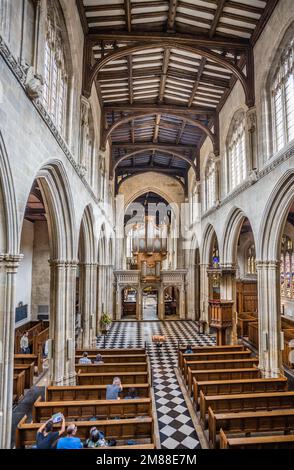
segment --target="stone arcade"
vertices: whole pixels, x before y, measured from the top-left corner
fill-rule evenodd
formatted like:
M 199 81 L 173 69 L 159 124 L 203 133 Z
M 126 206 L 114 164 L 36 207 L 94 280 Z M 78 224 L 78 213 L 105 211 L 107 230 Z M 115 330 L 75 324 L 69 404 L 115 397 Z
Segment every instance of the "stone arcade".
M 271 445 L 255 423 L 259 442 L 233 440 L 237 429 L 231 414 L 222 432 L 221 410 L 244 412 L 242 396 L 234 409 L 234 394 L 264 393 L 264 402 L 251 414 L 270 412 L 271 427 L 278 435 L 289 430 L 277 423 L 277 408 L 266 393 L 276 393 L 286 423 L 291 421 L 294 333 L 294 0 L 0 0 L 0 448 L 31 447 L 39 424 L 55 399 L 71 423 L 73 402 L 78 400 L 82 417 L 89 399 L 95 400 L 98 411 L 105 396 L 105 385 L 117 374 L 134 387 L 144 413 L 142 425 L 129 404 L 122 400 L 121 427 L 116 439 L 123 448 L 129 440 L 147 448 L 251 447 Z M 83 351 L 91 358 L 106 345 L 104 366 L 79 364 Z M 116 416 L 118 404 L 108 404 L 107 413 L 98 423 L 112 437 L 111 416 Z M 294 445 L 291 434 L 275 441 L 274 446 Z M 82 439 L 88 437 L 87 421 L 80 421 L 77 429 Z M 166 336 L 159 355 L 153 336 Z M 20 342 L 26 330 L 29 354 L 25 355 Z M 187 342 L 194 346 L 190 360 L 184 355 Z M 116 462 L 127 467 L 128 461 Z

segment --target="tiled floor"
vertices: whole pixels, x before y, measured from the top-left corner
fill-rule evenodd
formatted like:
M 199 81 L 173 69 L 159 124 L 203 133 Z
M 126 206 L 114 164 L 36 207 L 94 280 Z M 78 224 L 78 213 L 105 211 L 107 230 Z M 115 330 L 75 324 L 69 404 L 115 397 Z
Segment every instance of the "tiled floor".
M 120 348 L 143 347 L 146 341 L 151 364 L 161 443 L 163 449 L 195 449 L 199 447 L 199 441 L 174 371 L 177 364 L 177 354 L 178 342 L 185 344 L 189 341 L 193 341 L 193 344 L 206 345 L 214 344 L 214 338 L 199 334 L 195 323 L 188 321 L 178 321 L 154 322 L 128 322 L 114 323 L 106 338 L 106 347 Z M 156 345 L 152 344 L 152 337 L 155 333 L 166 336 L 166 342 L 159 352 Z M 98 347 L 104 346 L 102 337 L 98 342 Z

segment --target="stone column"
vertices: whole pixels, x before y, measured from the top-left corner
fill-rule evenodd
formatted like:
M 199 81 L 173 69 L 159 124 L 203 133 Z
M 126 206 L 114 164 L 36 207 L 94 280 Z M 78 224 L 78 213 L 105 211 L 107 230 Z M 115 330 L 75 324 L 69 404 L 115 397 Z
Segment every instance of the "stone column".
M 268 283 L 269 307 L 269 333 L 268 338 L 270 357 L 269 356 L 270 372 L 271 377 L 278 377 L 283 370 L 281 348 L 281 317 L 280 294 L 280 261 L 270 261 L 268 265 Z
M 232 264 L 221 265 L 222 272 L 220 280 L 220 299 L 228 301 L 233 301 L 234 303 L 232 307 L 233 316 L 232 321 L 232 326 L 230 334 L 231 334 L 231 343 L 236 345 L 238 341 L 237 338 L 237 328 L 236 305 L 236 265 Z
M 96 324 L 97 330 L 100 334 L 100 323 L 102 311 L 102 307 L 103 301 L 102 297 L 103 287 L 103 267 L 104 266 L 100 265 L 98 267 L 98 287 L 97 291 L 98 291 L 97 297 L 98 295 L 97 303 L 97 307 L 96 312 L 97 310 L 96 319 Z
M 258 165 L 257 158 L 257 126 L 256 107 L 251 107 L 247 112 L 246 116 L 247 118 L 247 124 L 249 139 L 249 171 L 252 172 L 252 170 L 256 169 Z
M 137 320 L 139 321 L 143 319 L 143 311 L 142 294 L 142 289 L 139 285 L 138 287 L 137 302 Z
M 83 328 L 82 341 L 82 347 L 89 349 L 92 343 L 92 336 L 93 338 L 92 329 L 95 327 L 92 324 L 91 316 L 95 313 L 94 305 L 94 301 L 96 293 L 94 290 L 93 279 L 96 265 L 91 263 L 80 263 L 81 271 L 80 269 L 81 279 L 80 287 L 81 291 L 80 293 L 81 303 L 82 327 Z
M 257 261 L 258 283 L 258 311 L 259 333 L 259 368 L 269 377 L 278 377 L 283 369 L 282 365 L 281 348 L 281 325 L 280 302 L 280 262 L 275 260 L 273 261 Z
M 219 156 L 215 156 L 214 160 L 215 164 L 215 196 L 214 205 L 217 206 L 219 205 L 221 198 L 221 188 L 220 179 L 221 177 L 220 158 Z
M 165 314 L 164 293 L 164 286 L 161 286 L 158 291 L 158 319 L 162 321 L 163 319 L 164 321 Z
M 121 320 L 122 314 L 122 291 L 118 283 L 115 285 L 116 301 L 116 306 L 115 319 L 117 320 Z
M 98 264 L 96 263 L 91 263 L 91 269 L 90 267 L 91 275 L 91 297 L 90 326 L 90 347 L 95 346 L 96 346 L 96 340 L 97 332 L 96 327 L 97 297 L 97 286 L 98 268 Z
M 178 287 L 179 291 L 179 315 L 180 319 L 185 319 L 185 287 L 184 282 L 182 285 Z
M 200 264 L 200 321 L 205 322 L 206 326 L 206 331 L 208 331 L 209 311 L 209 279 L 207 274 L 207 270 L 209 266 L 208 264 Z
M 13 375 L 14 353 L 15 308 L 15 289 L 16 275 L 20 260 L 22 259 L 22 255 L 0 254 L 0 374 L 1 378 L 0 383 L 0 448 L 11 448 L 11 442 L 12 409 L 13 393 Z
M 87 152 L 88 139 L 89 129 L 89 116 L 90 104 L 87 98 L 81 96 L 81 118 L 80 141 L 80 161 L 79 163 L 82 171 L 86 173 L 87 169 L 87 160 L 86 162 Z
M 75 305 L 76 277 L 77 261 L 70 261 L 55 260 L 50 261 L 51 271 L 50 294 L 50 337 L 52 344 L 51 356 L 49 360 L 50 370 L 50 382 L 56 385 L 70 385 L 75 383 Z

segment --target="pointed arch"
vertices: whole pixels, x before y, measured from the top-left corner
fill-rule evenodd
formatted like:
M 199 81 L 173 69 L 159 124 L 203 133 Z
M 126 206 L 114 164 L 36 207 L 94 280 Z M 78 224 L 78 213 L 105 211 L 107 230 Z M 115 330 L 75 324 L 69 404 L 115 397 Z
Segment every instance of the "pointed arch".
M 216 240 L 219 247 L 219 244 L 217 234 L 215 229 L 212 224 L 209 223 L 206 227 L 203 233 L 202 238 L 200 253 L 201 253 L 201 263 L 207 265 L 211 264 L 211 254 L 213 246 L 214 240 Z
M 76 231 L 76 225 L 74 213 L 74 207 L 72 195 L 70 191 L 70 183 L 63 164 L 59 161 L 53 160 L 42 167 L 37 174 L 36 178 L 39 184 L 43 199 L 47 216 L 50 250 L 52 259 L 59 260 L 73 260 L 77 259 L 77 255 L 78 239 Z
M 80 257 L 81 257 L 80 261 L 87 263 L 94 263 L 97 258 L 97 250 L 95 241 L 95 237 L 94 230 L 95 224 L 92 205 L 90 203 L 85 209 L 82 219 L 80 229 Z
M 103 138 L 101 144 L 101 150 L 105 151 L 108 138 L 109 138 L 114 130 L 118 127 L 133 120 L 140 119 L 146 117 L 153 116 L 156 114 L 153 112 L 143 113 L 136 113 L 129 116 L 124 117 L 115 122 L 109 129 L 104 132 Z M 191 125 L 197 127 L 203 131 L 210 139 L 212 144 L 214 148 L 216 143 L 215 136 L 208 127 L 201 123 L 201 122 L 188 117 L 188 116 L 172 111 L 170 111 L 166 114 L 169 116 L 173 116 L 181 119 L 185 121 Z
M 16 198 L 13 179 L 8 156 L 2 133 L 0 130 L 0 208 L 2 209 L 0 212 L 0 253 L 9 254 L 17 254 L 19 250 L 19 245 L 20 241 L 19 232 L 18 214 Z
M 157 150 L 163 153 L 166 153 L 186 162 L 190 165 L 194 172 L 196 179 L 197 177 L 197 170 L 196 166 L 193 161 L 184 155 L 169 150 L 165 150 L 163 151 L 159 148 L 154 145 L 154 148 L 151 150 Z M 113 176 L 117 167 L 118 167 L 120 163 L 138 154 L 143 153 L 146 151 L 144 149 L 140 149 L 132 152 L 124 156 L 119 158 L 113 167 L 112 170 L 110 177 L 113 178 Z
M 290 169 L 284 174 L 277 183 L 268 200 L 265 208 L 258 236 L 257 254 L 257 258 L 263 261 L 279 261 L 280 257 L 280 247 L 281 239 L 286 221 L 287 215 L 294 200 L 294 170 Z
M 248 217 L 241 208 L 233 207 L 229 213 L 225 224 L 225 228 L 221 240 L 220 248 L 223 254 L 223 264 L 235 264 L 237 260 L 237 246 L 241 230 L 243 224 L 245 219 L 248 219 L 252 230 L 252 225 Z M 252 232 L 254 237 L 253 229 Z

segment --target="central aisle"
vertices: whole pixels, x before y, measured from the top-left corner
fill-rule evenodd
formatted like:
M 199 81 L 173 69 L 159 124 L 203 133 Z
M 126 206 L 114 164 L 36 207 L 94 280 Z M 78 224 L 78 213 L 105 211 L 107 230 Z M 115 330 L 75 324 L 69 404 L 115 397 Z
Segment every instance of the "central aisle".
M 177 358 L 178 340 L 184 345 L 190 341 L 201 346 L 216 344 L 214 338 L 207 335 L 198 334 L 196 323 L 191 321 L 139 322 L 117 322 L 113 324 L 106 340 L 106 348 L 122 348 L 143 347 L 147 342 L 147 349 L 151 362 L 153 381 L 161 444 L 163 449 L 195 449 L 199 447 L 199 441 L 177 379 L 174 370 L 177 365 Z M 152 336 L 158 334 L 166 336 L 166 342 L 159 353 L 156 346 L 152 342 Z M 97 345 L 103 347 L 105 338 L 99 338 Z

